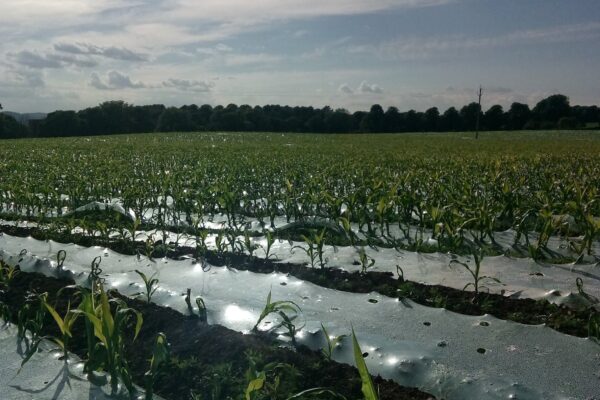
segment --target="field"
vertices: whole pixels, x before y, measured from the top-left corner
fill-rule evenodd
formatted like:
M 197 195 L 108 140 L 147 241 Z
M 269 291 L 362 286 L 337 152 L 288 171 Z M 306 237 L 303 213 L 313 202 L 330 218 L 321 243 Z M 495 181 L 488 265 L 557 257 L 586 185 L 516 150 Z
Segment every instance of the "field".
M 84 361 L 83 373 L 110 384 L 101 390 L 126 397 L 144 387 L 147 399 L 155 392 L 166 399 L 293 399 L 299 398 L 396 399 L 591 399 L 600 397 L 600 132 L 592 131 L 507 132 L 454 133 L 331 135 L 258 133 L 203 133 L 153 134 L 0 141 L 0 308 L 2 320 L 17 327 L 16 337 L 25 342 L 23 371 L 45 362 L 37 348 L 59 347 L 65 360 L 77 356 Z M 2 341 L 4 349 L 15 341 Z

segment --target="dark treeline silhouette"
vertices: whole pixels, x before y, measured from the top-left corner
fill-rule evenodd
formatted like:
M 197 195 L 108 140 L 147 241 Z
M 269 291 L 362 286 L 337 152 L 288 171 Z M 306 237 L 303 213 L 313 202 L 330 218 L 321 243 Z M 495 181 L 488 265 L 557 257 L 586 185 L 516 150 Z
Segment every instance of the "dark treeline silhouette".
M 182 131 L 252 131 L 342 133 L 365 132 L 383 132 L 470 131 L 475 129 L 478 112 L 481 130 L 564 129 L 595 128 L 600 125 L 600 109 L 596 106 L 570 106 L 567 96 L 556 94 L 541 100 L 532 110 L 527 104 L 513 103 L 507 111 L 501 105 L 495 105 L 483 112 L 477 103 L 471 103 L 459 109 L 452 107 L 441 113 L 435 106 L 423 112 L 412 110 L 401 112 L 394 106 L 385 110 L 379 105 L 373 105 L 370 110 L 351 113 L 343 109 L 281 106 L 277 105 L 255 106 L 230 104 L 226 106 L 188 105 L 179 108 L 160 105 L 133 106 L 122 101 L 110 101 L 79 111 L 56 111 L 48 114 L 45 119 L 29 121 L 27 127 L 6 115 L 0 116 L 0 137 L 37 137 L 103 135 L 107 134 Z

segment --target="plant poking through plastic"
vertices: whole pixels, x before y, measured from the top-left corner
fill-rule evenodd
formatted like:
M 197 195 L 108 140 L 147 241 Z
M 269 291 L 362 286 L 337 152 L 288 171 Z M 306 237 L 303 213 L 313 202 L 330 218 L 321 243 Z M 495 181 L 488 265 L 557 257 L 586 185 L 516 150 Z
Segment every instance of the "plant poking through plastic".
M 588 337 L 594 340 L 600 344 L 600 313 L 591 311 L 590 314 L 588 322 Z
M 159 372 L 162 365 L 168 361 L 169 357 L 169 350 L 166 337 L 164 333 L 158 333 L 156 341 L 153 350 L 152 358 L 150 360 L 150 365 L 149 370 L 144 374 L 145 386 L 145 400 L 153 400 L 153 388 L 156 377 Z
M 576 284 L 578 291 L 579 295 L 583 297 L 588 303 L 588 308 L 590 313 L 588 321 L 588 337 L 599 342 L 600 342 L 600 312 L 596 309 L 600 303 L 598 299 L 584 291 L 583 282 L 582 278 L 578 277 L 576 280 Z
M 244 395 L 244 400 L 274 399 L 297 400 L 310 398 L 333 399 L 346 400 L 345 397 L 329 389 L 320 387 L 310 388 L 294 394 L 283 397 L 283 395 L 289 388 L 287 384 L 294 384 L 295 379 L 301 375 L 293 365 L 285 363 L 267 363 L 259 369 L 260 358 L 250 352 L 247 353 L 249 364 L 248 370 L 246 372 L 247 385 Z
M 100 267 L 100 264 L 102 260 L 101 256 L 96 256 L 93 260 L 91 264 L 91 269 L 89 277 L 89 281 L 92 291 L 97 290 L 97 285 L 105 283 L 105 279 L 100 277 L 103 271 Z
M 260 247 L 255 243 L 253 241 L 248 231 L 244 231 L 244 238 L 243 245 L 246 250 L 249 254 L 251 256 L 253 256 L 255 251 Z
M 364 247 L 360 247 L 358 251 L 360 263 L 361 265 L 361 272 L 362 274 L 366 274 L 369 268 L 370 269 L 375 263 L 375 259 L 371 257 L 367 254 L 365 249 Z
M 59 271 L 63 269 L 63 265 L 66 258 L 66 251 L 64 250 L 59 250 L 57 254 L 57 268 Z
M 271 302 L 271 290 L 267 297 L 266 304 L 260 315 L 258 320 L 252 330 L 254 332 L 258 332 L 258 326 L 269 314 L 277 314 L 282 320 L 281 325 L 288 329 L 288 334 L 295 345 L 295 338 L 296 328 L 293 322 L 301 311 L 301 308 L 295 303 L 288 300 Z
M 291 250 L 298 248 L 306 253 L 310 260 L 311 267 L 315 269 L 318 260 L 321 268 L 324 268 L 326 260 L 324 258 L 324 237 L 326 229 L 327 228 L 323 228 L 319 234 L 316 230 L 311 230 L 311 236 L 301 235 L 301 237 L 304 241 L 306 245 L 306 248 L 299 246 L 293 246 Z
M 157 273 L 153 273 L 149 278 L 146 274 L 138 270 L 134 270 L 142 279 L 144 283 L 145 288 L 145 292 L 140 294 L 145 296 L 147 304 L 151 302 L 151 298 L 158 288 L 159 279 L 155 277 Z
M 19 372 L 37 351 L 39 345 L 44 338 L 46 338 L 52 341 L 57 345 L 63 353 L 62 359 L 66 361 L 68 358 L 68 347 L 69 339 L 72 338 L 72 328 L 79 315 L 75 310 L 71 310 L 69 301 L 67 306 L 67 310 L 63 318 L 60 316 L 54 307 L 51 306 L 47 301 L 47 294 L 45 293 L 39 296 L 41 304 L 50 314 L 56 323 L 59 329 L 61 334 L 60 338 L 56 337 L 41 337 L 37 335 L 28 350 L 21 364 Z
M 470 266 L 466 263 L 456 260 L 451 260 L 449 264 L 451 265 L 454 263 L 458 264 L 462 266 L 469 272 L 472 277 L 473 281 L 468 283 L 463 287 L 463 291 L 472 286 L 475 294 L 475 298 L 477 298 L 481 288 L 488 288 L 485 286 L 481 285 L 482 282 L 487 281 L 492 281 L 501 284 L 501 281 L 496 278 L 484 275 L 481 275 L 481 263 L 483 259 L 483 251 L 479 248 L 472 253 L 473 258 L 475 263 L 475 267 Z
M 333 352 L 335 348 L 347 335 L 331 336 L 330 335 L 322 323 L 321 327 L 326 340 L 326 347 L 321 350 L 323 355 L 329 360 L 333 359 L 332 358 Z
M 19 271 L 16 266 L 12 266 L 5 264 L 0 260 L 0 285 L 7 287 L 11 284 L 12 280 L 18 275 Z
M 362 384 L 361 389 L 364 396 L 365 400 L 378 400 L 379 398 L 372 381 L 371 376 L 364 360 L 362 351 L 359 345 L 353 328 L 352 327 L 353 349 L 356 366 L 359 372 Z
M 272 258 L 277 258 L 277 256 L 272 254 L 271 253 L 272 247 L 275 241 L 274 235 L 273 234 L 270 230 L 266 230 L 265 232 L 266 242 L 267 240 L 266 248 L 264 248 L 265 255 L 265 259 L 268 260 Z
M 79 314 L 70 308 L 70 300 L 67 306 L 67 310 L 63 319 L 57 312 L 46 300 L 46 296 L 41 297 L 41 298 L 42 303 L 53 318 L 57 325 L 61 333 L 61 338 L 51 338 L 60 348 L 63 352 L 63 356 L 65 360 L 68 358 L 68 343 L 70 338 L 72 338 L 72 328 L 79 315 Z
M 204 300 L 200 297 L 196 297 L 195 302 L 198 308 L 198 312 L 197 317 L 203 322 L 207 322 L 207 309 Z M 186 292 L 185 301 L 188 307 L 188 311 L 192 316 L 196 315 L 193 307 L 191 303 L 191 290 L 189 287 Z
M 137 338 L 143 322 L 142 314 L 135 310 L 127 307 L 125 302 L 117 299 L 109 300 L 103 286 L 99 285 L 99 303 L 91 310 L 81 310 L 93 326 L 94 337 L 99 341 L 95 344 L 92 355 L 88 361 L 89 370 L 104 370 L 108 372 L 111 378 L 111 385 L 113 393 L 117 393 L 119 380 L 121 380 L 132 397 L 135 392 L 131 375 L 128 364 L 125 358 L 125 330 L 133 316 L 135 323 L 133 341 Z M 114 305 L 114 313 L 110 303 Z
M 26 300 L 26 304 L 18 311 L 17 318 L 17 324 L 18 330 L 17 335 L 19 339 L 26 341 L 26 353 L 28 353 L 31 345 L 36 343 L 41 336 L 42 330 L 44 326 L 44 320 L 47 313 L 47 310 L 42 299 L 47 298 L 47 293 L 44 293 L 38 296 L 32 293 L 27 295 Z M 30 334 L 30 338 L 27 338 L 26 333 L 28 330 Z M 8 314 L 6 320 L 10 320 L 10 314 Z

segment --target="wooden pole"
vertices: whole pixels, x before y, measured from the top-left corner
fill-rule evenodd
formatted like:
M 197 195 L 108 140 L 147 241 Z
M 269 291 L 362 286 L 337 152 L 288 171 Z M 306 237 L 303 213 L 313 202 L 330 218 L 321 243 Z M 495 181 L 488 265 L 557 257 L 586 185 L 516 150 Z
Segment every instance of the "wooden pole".
M 481 84 L 478 93 L 478 107 L 476 119 L 476 131 L 475 138 L 478 139 L 479 135 L 480 116 L 481 112 L 481 103 L 482 93 L 482 89 Z

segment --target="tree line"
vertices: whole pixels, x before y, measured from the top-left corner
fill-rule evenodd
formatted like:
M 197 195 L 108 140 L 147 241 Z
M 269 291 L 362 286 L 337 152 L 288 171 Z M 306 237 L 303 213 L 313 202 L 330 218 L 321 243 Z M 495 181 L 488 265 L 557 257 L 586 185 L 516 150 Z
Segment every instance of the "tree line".
M 385 110 L 378 104 L 372 106 L 369 111 L 358 111 L 351 113 L 344 109 L 318 108 L 299 106 L 295 107 L 275 105 L 255 106 L 230 104 L 226 106 L 196 105 L 187 105 L 180 107 L 166 107 L 162 105 L 151 105 L 135 106 L 122 101 L 110 101 L 79 111 L 55 111 L 48 114 L 45 119 L 32 120 L 26 125 L 19 123 L 10 116 L 0 114 L 0 138 L 102 135 L 124 133 L 187 131 L 252 131 L 329 133 L 422 132 L 473 131 L 479 114 L 480 130 L 575 129 L 600 126 L 600 109 L 596 106 L 571 106 L 568 97 L 557 93 L 542 100 L 531 109 L 527 104 L 514 102 L 507 111 L 501 105 L 494 105 L 484 112 L 477 103 L 471 103 L 459 109 L 451 107 L 441 113 L 436 106 L 422 112 L 411 110 L 402 113 L 395 107 L 390 107 Z

